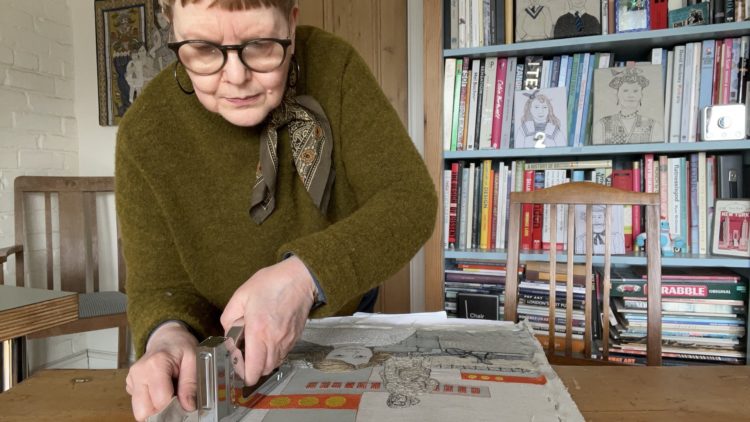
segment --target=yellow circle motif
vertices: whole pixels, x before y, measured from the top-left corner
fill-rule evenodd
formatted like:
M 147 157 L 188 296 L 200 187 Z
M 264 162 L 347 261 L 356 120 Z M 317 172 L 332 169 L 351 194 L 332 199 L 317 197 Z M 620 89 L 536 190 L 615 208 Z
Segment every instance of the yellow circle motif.
M 484 375 L 480 377 L 480 379 L 485 380 L 489 380 L 490 378 L 489 376 L 485 375 Z
M 503 377 L 501 376 L 496 376 L 495 379 L 497 381 L 502 381 L 503 379 Z
M 339 407 L 343 406 L 346 402 L 346 398 L 341 396 L 334 396 L 327 398 L 325 401 L 325 405 L 329 407 Z
M 291 399 L 288 397 L 276 397 L 272 399 L 271 399 L 269 403 L 271 407 L 281 408 L 279 407 L 287 407 L 291 403 Z
M 305 407 L 309 407 L 317 405 L 319 403 L 319 399 L 316 397 L 306 397 L 299 399 L 298 404 L 301 406 Z
M 477 375 L 471 374 L 467 376 L 467 378 L 472 379 L 476 379 L 477 377 Z

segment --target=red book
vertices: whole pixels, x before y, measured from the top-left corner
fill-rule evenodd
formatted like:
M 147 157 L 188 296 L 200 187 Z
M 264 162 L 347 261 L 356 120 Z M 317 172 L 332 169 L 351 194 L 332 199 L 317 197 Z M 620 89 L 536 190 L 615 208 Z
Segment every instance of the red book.
M 629 191 L 633 191 L 633 171 L 630 169 L 617 169 L 612 171 L 612 186 L 616 188 Z M 632 206 L 623 206 L 623 217 L 625 220 L 623 225 L 624 231 L 624 243 L 626 252 L 633 250 L 633 236 L 632 213 Z
M 537 250 L 542 250 L 542 237 L 544 214 L 544 204 L 532 204 L 532 249 Z M 544 183 L 545 173 L 543 170 L 538 170 L 534 172 L 534 190 L 544 189 L 545 185 Z
M 650 0 L 650 29 L 653 30 L 659 29 L 663 29 L 667 28 L 668 20 L 668 0 Z
M 659 155 L 659 183 L 660 205 L 660 220 L 668 220 L 668 156 L 664 155 Z
M 457 242 L 456 237 L 457 210 L 458 208 L 458 177 L 459 163 L 454 161 L 451 165 L 451 182 L 449 210 L 449 221 L 448 242 L 449 248 L 454 248 Z
M 732 65 L 732 60 L 733 38 L 728 38 L 724 40 L 723 47 L 724 53 L 722 56 L 723 63 L 722 64 L 722 93 L 721 104 L 725 104 L 729 103 Z
M 498 60 L 496 77 L 495 94 L 493 109 L 493 114 L 491 138 L 491 145 L 492 149 L 499 149 L 502 130 L 502 123 L 505 110 L 504 109 L 505 88 L 507 67 L 507 59 L 503 58 Z
M 532 214 L 533 208 L 532 204 L 522 204 L 521 239 L 521 250 L 528 250 L 532 249 Z M 534 170 L 525 170 L 524 172 L 523 191 L 534 191 Z
M 724 51 L 723 44 L 723 40 L 716 40 L 714 52 L 715 52 L 714 61 L 713 83 L 712 94 L 712 104 L 721 104 L 721 88 L 720 90 L 722 73 L 721 74 L 722 58 Z

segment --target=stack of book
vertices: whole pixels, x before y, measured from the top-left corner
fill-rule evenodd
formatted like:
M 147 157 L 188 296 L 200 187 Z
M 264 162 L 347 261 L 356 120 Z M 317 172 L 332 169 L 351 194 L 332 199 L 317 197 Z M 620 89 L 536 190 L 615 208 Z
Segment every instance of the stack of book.
M 746 328 L 747 280 L 729 270 L 714 268 L 665 268 L 662 277 L 662 353 L 664 364 L 678 365 L 715 363 L 734 364 L 746 364 Z M 645 363 L 647 317 L 646 312 L 646 269 L 642 267 L 617 267 L 612 269 L 611 309 L 614 314 L 610 316 L 612 340 L 610 347 L 610 360 L 626 363 Z
M 500 262 L 488 260 L 466 259 L 456 259 L 445 270 L 444 292 L 445 296 L 444 308 L 449 317 L 455 317 L 499 320 L 503 319 L 503 309 L 506 273 L 506 267 L 504 262 Z M 519 280 L 523 280 L 524 266 L 518 266 Z M 494 304 L 494 309 L 488 309 L 489 304 Z
M 546 346 L 549 332 L 549 313 L 550 275 L 548 262 L 528 262 L 526 266 L 525 277 L 519 284 L 518 314 L 519 320 L 524 319 L 528 321 L 542 344 Z M 585 319 L 585 266 L 577 263 L 574 267 L 573 282 L 573 295 L 572 324 L 573 352 L 582 353 L 584 349 Z M 559 264 L 556 270 L 555 315 L 555 331 L 560 338 L 565 337 L 565 328 L 567 323 L 566 312 L 567 307 L 566 297 L 567 270 L 565 264 Z M 598 315 L 596 301 L 592 302 L 592 310 L 594 315 Z M 595 336 L 598 331 L 594 322 L 591 333 Z

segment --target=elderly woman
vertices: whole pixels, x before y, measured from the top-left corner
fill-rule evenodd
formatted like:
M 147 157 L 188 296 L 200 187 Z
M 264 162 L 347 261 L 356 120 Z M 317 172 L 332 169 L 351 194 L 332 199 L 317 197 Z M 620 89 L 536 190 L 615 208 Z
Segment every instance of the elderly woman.
M 616 91 L 616 104 L 619 109 L 617 113 L 603 117 L 593 124 L 592 144 L 624 144 L 658 142 L 663 141 L 663 126 L 654 119 L 640 113 L 643 97 L 643 90 L 650 85 L 649 79 L 642 74 L 642 70 L 635 67 L 629 67 L 624 69 L 620 68 L 611 69 L 613 77 L 608 86 Z
M 250 386 L 280 363 L 299 336 L 308 316 L 319 317 L 353 312 L 365 293 L 403 266 L 431 233 L 436 213 L 436 193 L 424 165 L 397 116 L 359 55 L 344 41 L 320 30 L 297 26 L 298 8 L 294 0 L 162 0 L 165 15 L 171 20 L 174 42 L 170 44 L 180 61 L 159 74 L 139 96 L 120 124 L 116 152 L 116 196 L 128 273 L 129 316 L 138 358 L 126 378 L 136 419 L 143 419 L 165 407 L 175 393 L 184 409 L 193 410 L 196 378 L 194 346 L 204 336 L 220 334 L 238 321 L 245 321 L 245 381 Z

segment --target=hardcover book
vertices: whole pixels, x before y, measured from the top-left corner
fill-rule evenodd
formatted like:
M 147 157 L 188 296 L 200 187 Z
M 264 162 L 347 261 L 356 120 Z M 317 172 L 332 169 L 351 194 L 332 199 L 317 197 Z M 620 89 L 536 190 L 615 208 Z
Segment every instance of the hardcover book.
M 712 253 L 716 254 L 745 257 L 750 257 L 750 200 L 746 199 L 737 199 L 733 200 L 717 200 L 715 210 L 715 218 Z
M 499 297 L 495 295 L 468 293 L 459 292 L 457 296 L 457 314 L 459 318 L 476 319 L 498 320 L 499 301 Z
M 710 17 L 709 2 L 702 2 L 677 9 L 668 11 L 668 27 L 673 28 L 696 25 L 710 24 Z

